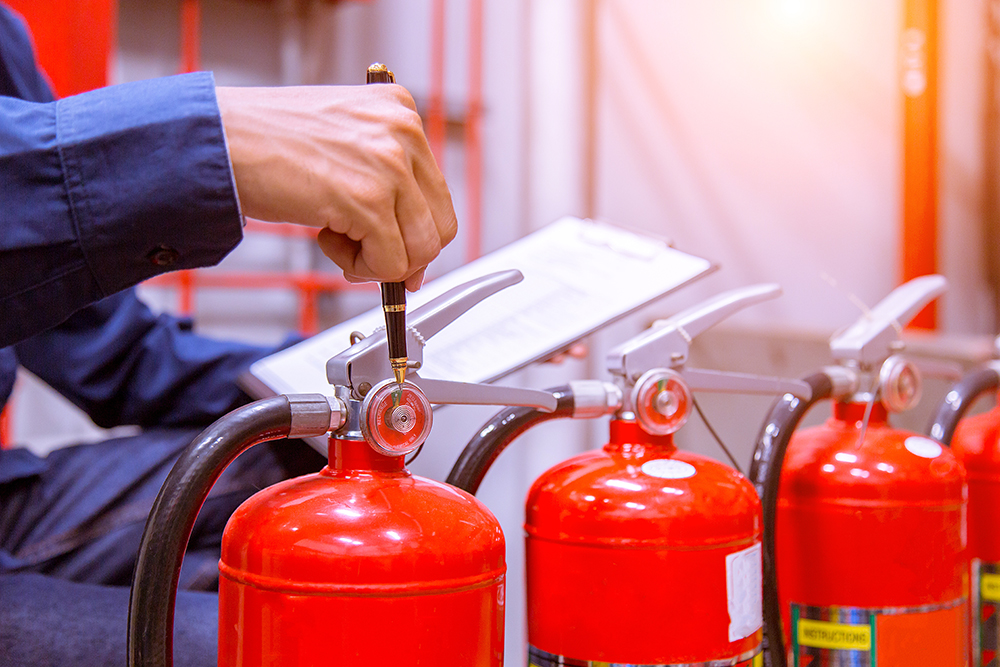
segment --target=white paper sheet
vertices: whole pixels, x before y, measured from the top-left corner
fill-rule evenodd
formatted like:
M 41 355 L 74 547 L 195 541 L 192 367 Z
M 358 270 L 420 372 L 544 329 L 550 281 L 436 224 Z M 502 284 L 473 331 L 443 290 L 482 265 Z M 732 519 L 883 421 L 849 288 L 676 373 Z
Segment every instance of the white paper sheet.
M 713 265 L 707 260 L 678 251 L 662 241 L 628 232 L 607 224 L 567 217 L 425 285 L 418 293 L 408 295 L 408 312 L 460 283 L 500 270 L 519 269 L 525 280 L 484 300 L 426 342 L 420 376 L 470 382 L 488 382 L 548 357 L 611 322 L 713 270 Z M 327 360 L 349 346 L 350 332 L 359 331 L 366 335 L 385 323 L 381 310 L 377 308 L 253 364 L 243 385 L 257 397 L 280 393 L 331 393 L 325 374 Z

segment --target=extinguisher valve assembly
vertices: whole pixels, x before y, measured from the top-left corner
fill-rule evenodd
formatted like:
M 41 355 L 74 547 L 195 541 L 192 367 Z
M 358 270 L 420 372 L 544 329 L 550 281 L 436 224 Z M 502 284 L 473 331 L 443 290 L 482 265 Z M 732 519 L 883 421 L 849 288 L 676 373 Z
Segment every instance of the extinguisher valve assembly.
M 954 363 L 903 356 L 905 346 L 901 336 L 902 328 L 927 305 L 946 291 L 948 281 L 941 275 L 929 275 L 912 280 L 897 288 L 844 331 L 834 336 L 830 342 L 831 353 L 836 365 L 824 368 L 822 372 L 828 376 L 832 384 L 830 397 L 839 400 L 851 399 L 863 403 L 879 399 L 890 412 L 900 412 L 908 410 L 918 403 L 921 397 L 922 375 L 958 379 L 962 369 Z
M 492 463 L 511 442 L 534 425 L 556 418 L 596 418 L 609 415 L 638 423 L 650 435 L 664 435 L 675 432 L 685 423 L 692 407 L 691 390 L 719 392 L 787 394 L 809 400 L 810 386 L 803 381 L 728 372 L 685 368 L 692 341 L 699 334 L 745 307 L 777 297 L 782 292 L 777 285 L 769 284 L 729 291 L 662 321 L 610 351 L 607 357 L 607 368 L 613 379 L 612 383 L 593 380 L 577 381 L 548 390 L 558 401 L 554 411 L 508 408 L 495 415 L 466 446 L 448 477 L 448 482 L 474 494 Z
M 698 391 L 767 394 L 791 394 L 808 401 L 811 389 L 804 381 L 720 371 L 686 368 L 692 341 L 701 333 L 745 307 L 777 297 L 782 292 L 777 285 L 765 284 L 726 292 L 664 320 L 659 321 L 639 335 L 611 350 L 607 358 L 607 367 L 627 396 L 624 411 L 632 413 L 645 431 L 656 436 L 676 432 L 686 422 L 692 407 L 691 391 Z

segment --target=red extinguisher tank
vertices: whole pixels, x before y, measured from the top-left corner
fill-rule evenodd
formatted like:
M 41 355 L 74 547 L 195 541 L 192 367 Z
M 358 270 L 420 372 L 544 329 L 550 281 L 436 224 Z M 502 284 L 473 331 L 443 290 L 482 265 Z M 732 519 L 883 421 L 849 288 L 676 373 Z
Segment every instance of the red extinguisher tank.
M 933 440 L 888 426 L 886 409 L 879 403 L 872 404 L 866 431 L 862 434 L 866 403 L 836 402 L 832 417 L 824 425 L 794 433 L 788 448 L 781 477 L 775 530 L 778 568 L 778 584 L 787 642 L 795 665 L 852 665 L 956 667 L 967 665 L 965 515 L 965 472 L 952 454 Z
M 976 667 L 996 667 L 1000 653 L 1000 407 L 962 420 L 962 416 L 981 395 L 995 395 L 1000 385 L 1000 365 L 993 361 L 967 374 L 946 396 L 928 430 L 929 434 L 946 445 L 950 443 L 952 451 L 965 468 L 968 482 L 968 547 L 970 570 L 972 664 Z
M 205 430 L 183 453 L 167 477 L 149 515 L 138 553 L 129 606 L 128 663 L 132 667 L 170 667 L 172 663 L 173 617 L 176 589 L 184 553 L 199 509 L 226 466 L 247 449 L 263 441 L 329 435 L 329 464 L 321 472 L 276 484 L 251 497 L 232 516 L 223 536 L 220 566 L 219 664 L 228 667 L 257 665 L 374 667 L 423 666 L 499 667 L 503 660 L 505 545 L 500 526 L 490 512 L 471 495 L 451 486 L 411 475 L 404 467 L 404 456 L 417 451 L 431 432 L 432 403 L 528 406 L 551 413 L 558 405 L 552 393 L 520 388 L 425 379 L 412 371 L 399 383 L 390 362 L 385 334 L 356 338 L 351 347 L 327 361 L 326 372 L 335 394 L 280 395 L 238 408 Z M 423 366 L 421 344 L 482 299 L 522 279 L 518 271 L 507 271 L 481 277 L 446 292 L 414 311 L 405 330 L 415 368 Z
M 504 539 L 498 522 L 479 500 L 451 486 L 409 474 L 401 458 L 377 455 L 365 441 L 331 439 L 329 466 L 322 471 L 269 487 L 244 503 L 231 518 L 223 538 L 219 588 L 220 612 L 219 664 L 231 667 L 337 664 L 342 666 L 459 665 L 498 667 L 503 664 L 504 580 L 505 570 Z
M 952 453 L 930 438 L 889 426 L 887 414 L 912 408 L 920 399 L 919 364 L 898 354 L 903 347 L 897 332 L 921 309 L 945 290 L 947 282 L 941 276 L 924 276 L 899 287 L 829 343 L 836 363 L 805 380 L 814 388 L 809 402 L 786 396 L 779 399 L 760 432 L 750 475 L 761 494 L 764 513 L 765 632 L 771 666 L 824 667 L 847 665 L 890 667 L 963 667 L 968 664 L 968 587 L 965 521 L 967 504 L 965 472 Z M 804 413 L 819 399 L 833 399 L 833 415 L 825 424 L 800 431 L 795 430 Z
M 973 620 L 972 629 L 974 667 L 994 667 L 1000 654 L 1000 408 L 995 408 L 989 412 L 971 417 L 960 424 L 952 442 L 952 450 L 965 467 L 968 477 L 968 530 Z
M 529 651 L 530 663 L 538 667 L 609 662 L 643 665 L 708 664 L 748 665 L 760 647 L 760 504 L 753 486 L 737 471 L 703 456 L 676 451 L 671 435 L 655 436 L 646 433 L 635 421 L 612 420 L 610 441 L 603 449 L 577 456 L 547 471 L 533 485 L 527 497 L 526 532 Z
M 608 368 L 616 382 L 579 381 L 554 391 L 559 400 L 555 412 L 503 410 L 467 445 L 448 480 L 474 492 L 492 461 L 512 439 L 535 423 L 562 415 L 581 419 L 611 414 L 609 442 L 601 449 L 577 456 L 548 470 L 531 486 L 526 503 L 526 554 L 529 662 L 532 667 L 623 665 L 631 667 L 716 667 L 759 664 L 762 642 L 761 505 L 755 489 L 737 470 L 700 455 L 677 451 L 672 434 L 683 426 L 693 406 L 692 390 L 810 395 L 804 382 L 685 368 L 692 338 L 742 307 L 778 296 L 778 286 L 766 285 L 728 292 L 659 323 L 608 353 Z

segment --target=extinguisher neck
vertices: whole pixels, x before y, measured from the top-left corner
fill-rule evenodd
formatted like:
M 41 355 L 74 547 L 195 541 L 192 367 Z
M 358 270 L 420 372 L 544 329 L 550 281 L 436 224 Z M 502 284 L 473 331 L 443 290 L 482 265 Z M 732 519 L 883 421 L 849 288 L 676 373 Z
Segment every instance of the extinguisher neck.
M 833 419 L 849 424 L 859 424 L 864 421 L 866 413 L 869 409 L 869 403 L 853 401 L 848 402 L 834 401 L 833 406 Z M 869 426 L 886 424 L 888 420 L 888 411 L 881 401 L 876 400 L 871 405 L 868 421 Z
M 405 471 L 404 462 L 405 456 L 386 456 L 375 451 L 365 440 L 345 439 L 331 437 L 328 449 L 328 466 L 331 471 L 362 471 L 401 472 Z
M 612 419 L 610 423 L 610 439 L 604 450 L 611 452 L 616 452 L 628 455 L 642 456 L 651 454 L 657 457 L 668 456 L 677 450 L 673 440 L 673 434 L 659 435 L 651 435 L 643 429 L 637 421 L 629 419 Z

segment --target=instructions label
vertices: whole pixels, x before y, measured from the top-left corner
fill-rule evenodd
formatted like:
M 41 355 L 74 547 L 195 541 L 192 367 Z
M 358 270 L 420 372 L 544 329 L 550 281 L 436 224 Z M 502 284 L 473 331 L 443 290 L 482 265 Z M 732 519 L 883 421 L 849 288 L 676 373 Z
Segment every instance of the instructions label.
M 803 618 L 799 618 L 797 630 L 798 645 L 824 649 L 834 649 L 864 651 L 870 651 L 872 645 L 871 630 L 870 625 L 859 625 L 836 623 Z
M 982 599 L 992 602 L 1000 602 L 1000 574 L 992 573 L 981 573 L 980 588 L 980 594 Z

